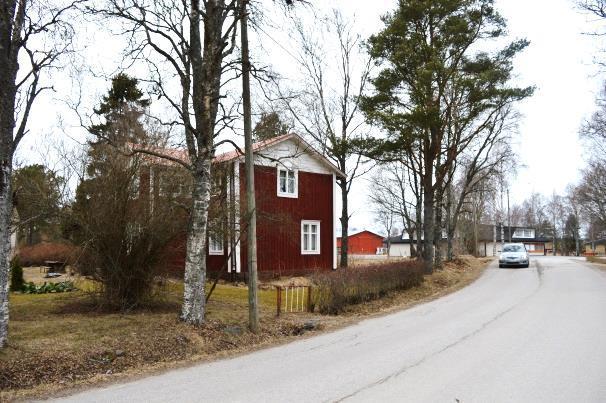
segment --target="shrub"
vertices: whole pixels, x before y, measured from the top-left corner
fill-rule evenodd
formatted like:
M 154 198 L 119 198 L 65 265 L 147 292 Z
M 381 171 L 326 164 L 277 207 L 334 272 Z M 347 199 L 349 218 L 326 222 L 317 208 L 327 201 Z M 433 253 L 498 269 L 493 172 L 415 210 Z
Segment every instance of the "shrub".
M 50 242 L 44 242 L 30 246 L 26 246 L 19 249 L 18 255 L 20 263 L 24 266 L 43 266 L 45 261 L 59 261 L 66 262 L 69 264 L 73 264 L 78 254 L 78 248 L 68 243 Z
M 11 261 L 10 268 L 11 277 L 10 278 L 10 291 L 21 291 L 24 285 L 23 270 L 18 257 L 14 257 Z
M 324 314 L 337 314 L 343 311 L 347 305 L 356 304 L 381 298 L 391 291 L 405 290 L 420 285 L 423 281 L 423 267 L 419 261 L 407 261 L 393 262 L 354 267 L 329 273 L 319 273 L 313 276 L 314 290 L 312 294 L 312 309 Z
M 59 293 L 75 291 L 76 289 L 74 285 L 71 281 L 64 281 L 66 282 L 50 283 L 46 283 L 46 282 L 41 285 L 37 285 L 32 282 L 29 282 L 23 285 L 22 292 L 26 294 L 36 294 L 55 293 Z

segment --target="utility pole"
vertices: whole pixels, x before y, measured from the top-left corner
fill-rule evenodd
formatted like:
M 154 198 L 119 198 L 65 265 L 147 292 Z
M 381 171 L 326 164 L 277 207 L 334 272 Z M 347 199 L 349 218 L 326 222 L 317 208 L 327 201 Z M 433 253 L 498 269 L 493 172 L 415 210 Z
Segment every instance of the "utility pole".
M 493 225 L 493 252 L 492 256 L 496 256 L 496 237 L 497 239 L 496 221 Z
M 249 328 L 254 333 L 258 333 L 259 327 L 257 285 L 257 254 L 256 221 L 256 208 L 254 178 L 254 165 L 252 145 L 252 133 L 250 87 L 250 73 L 251 69 L 249 53 L 247 22 L 248 17 L 247 10 L 247 4 L 248 0 L 240 0 L 241 49 L 242 65 L 243 105 L 244 125 L 245 147 L 245 166 L 247 210 L 248 225 L 246 230 L 247 234 L 247 255 L 249 310 Z
M 580 256 L 580 227 L 578 224 L 578 215 L 577 217 L 577 223 L 575 227 L 575 242 L 576 252 L 576 256 Z
M 555 256 L 556 256 L 556 220 L 555 209 L 554 207 L 553 218 L 553 222 L 552 241 L 552 255 Z
M 473 206 L 473 213 L 474 233 L 474 256 L 478 258 L 478 235 L 477 214 L 477 209 L 476 205 L 475 200 L 472 200 Z
M 508 224 L 508 238 L 509 242 L 512 242 L 511 233 L 511 224 L 510 207 L 509 192 L 509 188 L 507 188 L 507 206 Z
M 495 194 L 494 201 L 494 212 L 493 210 L 494 216 L 493 235 L 493 256 L 496 256 L 496 252 L 497 248 L 496 244 L 497 234 L 497 216 L 496 212 L 497 208 L 496 196 Z

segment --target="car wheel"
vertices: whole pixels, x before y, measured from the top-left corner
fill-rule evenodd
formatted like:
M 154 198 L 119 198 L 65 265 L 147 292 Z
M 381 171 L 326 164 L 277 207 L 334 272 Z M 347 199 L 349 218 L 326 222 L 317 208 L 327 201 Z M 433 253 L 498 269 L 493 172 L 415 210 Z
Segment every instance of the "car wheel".
M 529 268 L 529 264 L 524 265 L 526 266 L 522 266 L 525 268 Z
M 499 263 L 499 268 L 503 268 L 504 266 L 500 264 Z

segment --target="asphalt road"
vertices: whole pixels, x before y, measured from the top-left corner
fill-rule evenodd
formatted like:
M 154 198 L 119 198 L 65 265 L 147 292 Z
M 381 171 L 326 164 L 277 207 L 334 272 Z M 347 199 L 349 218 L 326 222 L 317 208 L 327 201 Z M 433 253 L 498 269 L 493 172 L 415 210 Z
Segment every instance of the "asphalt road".
M 432 302 L 391 315 L 365 321 L 346 329 L 240 357 L 178 370 L 128 383 L 91 390 L 71 397 L 66 401 L 125 402 L 191 402 L 195 401 L 282 402 L 292 401 L 441 402 L 606 402 L 606 272 L 599 271 L 574 258 L 536 257 L 528 269 L 499 269 L 493 264 L 478 281 L 463 290 Z

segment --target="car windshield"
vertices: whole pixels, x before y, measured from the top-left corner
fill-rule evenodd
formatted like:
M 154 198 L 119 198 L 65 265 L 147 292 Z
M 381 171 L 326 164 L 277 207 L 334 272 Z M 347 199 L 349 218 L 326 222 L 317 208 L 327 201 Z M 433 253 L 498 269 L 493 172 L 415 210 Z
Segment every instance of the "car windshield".
M 520 245 L 505 245 L 503 249 L 504 252 L 522 252 L 524 251 L 524 247 Z

